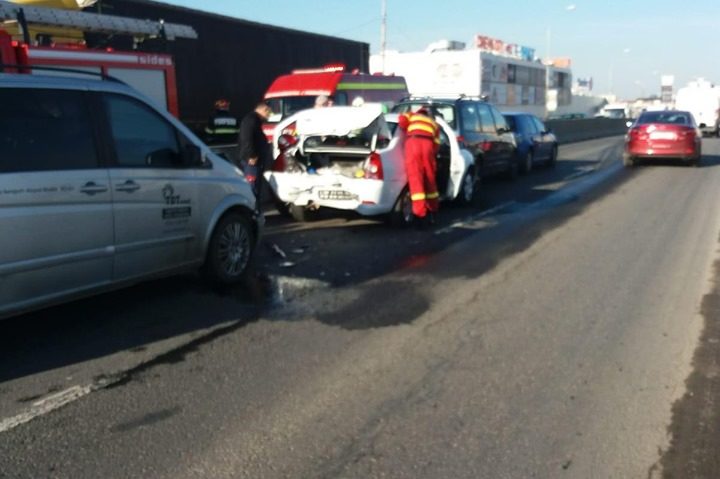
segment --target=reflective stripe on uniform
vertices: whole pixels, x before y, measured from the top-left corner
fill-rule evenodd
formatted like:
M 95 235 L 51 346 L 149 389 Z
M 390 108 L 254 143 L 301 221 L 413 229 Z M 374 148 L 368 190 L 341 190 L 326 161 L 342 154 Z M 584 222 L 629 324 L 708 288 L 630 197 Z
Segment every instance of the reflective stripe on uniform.
M 408 134 L 420 131 L 426 132 L 430 135 L 427 136 L 431 137 L 435 135 L 435 131 L 431 125 L 416 123 L 411 123 L 407 130 Z
M 426 198 L 426 194 L 424 193 L 416 193 L 411 195 L 411 199 L 412 201 L 416 201 L 425 200 Z
M 211 134 L 239 134 L 239 130 L 234 128 L 222 128 L 212 129 L 206 128 L 206 133 Z
M 434 199 L 439 198 L 439 193 L 437 192 L 432 192 L 434 193 L 429 193 L 426 195 L 427 199 Z

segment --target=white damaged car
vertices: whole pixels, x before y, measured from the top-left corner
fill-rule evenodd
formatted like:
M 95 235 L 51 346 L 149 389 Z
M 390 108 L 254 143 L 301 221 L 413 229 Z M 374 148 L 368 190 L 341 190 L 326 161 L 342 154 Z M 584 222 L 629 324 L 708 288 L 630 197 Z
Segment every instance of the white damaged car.
M 275 161 L 271 170 L 266 172 L 265 176 L 275 195 L 280 210 L 299 221 L 305 221 L 311 211 L 323 208 L 354 211 L 365 216 L 385 216 L 392 224 L 403 225 L 412 221 L 412 209 L 404 163 L 404 150 L 405 134 L 397 125 L 399 114 L 383 114 L 380 105 L 368 104 L 360 107 L 335 107 L 305 110 L 281 122 L 275 130 L 273 148 Z M 437 179 L 441 199 L 471 204 L 476 195 L 478 180 L 472 156 L 467 150 L 461 148 L 449 125 L 438 117 L 437 122 L 441 127 L 441 143 L 437 158 L 438 162 Z

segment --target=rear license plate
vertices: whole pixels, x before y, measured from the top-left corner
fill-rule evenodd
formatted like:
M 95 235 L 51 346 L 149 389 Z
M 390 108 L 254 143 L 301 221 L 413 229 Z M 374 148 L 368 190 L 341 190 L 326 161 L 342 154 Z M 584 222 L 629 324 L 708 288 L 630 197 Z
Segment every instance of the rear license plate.
M 357 200 L 358 196 L 350 192 L 342 190 L 319 190 L 318 193 L 318 197 L 322 200 Z
M 673 132 L 658 131 L 650 133 L 649 138 L 652 140 L 676 140 L 677 138 L 676 134 Z

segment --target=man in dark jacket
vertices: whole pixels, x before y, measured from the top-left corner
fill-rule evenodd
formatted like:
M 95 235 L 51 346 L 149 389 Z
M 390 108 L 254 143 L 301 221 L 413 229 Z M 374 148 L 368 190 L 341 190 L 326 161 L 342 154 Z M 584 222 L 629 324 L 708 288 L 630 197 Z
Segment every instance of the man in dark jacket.
M 247 114 L 242 120 L 240 126 L 240 157 L 246 178 L 253 186 L 256 196 L 260 198 L 260 186 L 264 169 L 268 167 L 271 162 L 270 146 L 266 137 L 262 129 L 262 123 L 268 119 L 273 112 L 266 102 L 259 102 L 253 111 Z

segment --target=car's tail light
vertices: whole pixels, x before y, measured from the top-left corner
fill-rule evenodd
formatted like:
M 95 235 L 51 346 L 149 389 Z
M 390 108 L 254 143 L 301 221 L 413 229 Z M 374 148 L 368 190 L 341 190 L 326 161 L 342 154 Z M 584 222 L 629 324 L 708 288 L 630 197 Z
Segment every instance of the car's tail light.
M 465 147 L 465 140 L 464 136 L 460 135 L 457 136 L 457 141 L 460 147 L 463 148 Z
M 294 122 L 288 125 L 281 131 L 281 135 L 285 135 L 296 136 L 296 123 Z
M 278 139 L 278 147 L 281 152 L 283 152 L 297 144 L 298 140 L 296 136 L 289 134 L 283 133 Z
M 369 156 L 366 162 L 364 173 L 364 178 L 369 179 L 373 179 L 380 180 L 384 179 L 384 175 L 381 157 L 377 152 L 372 152 Z
M 684 128 L 678 131 L 678 138 L 681 140 L 694 140 L 696 136 L 696 131 L 692 128 Z
M 280 153 L 277 157 L 273 163 L 272 167 L 272 171 L 277 172 L 284 172 L 286 169 L 287 165 L 284 153 Z
M 628 133 L 628 136 L 630 140 L 645 140 L 649 137 L 648 136 L 646 129 L 643 127 L 634 127 L 633 129 L 632 127 Z

